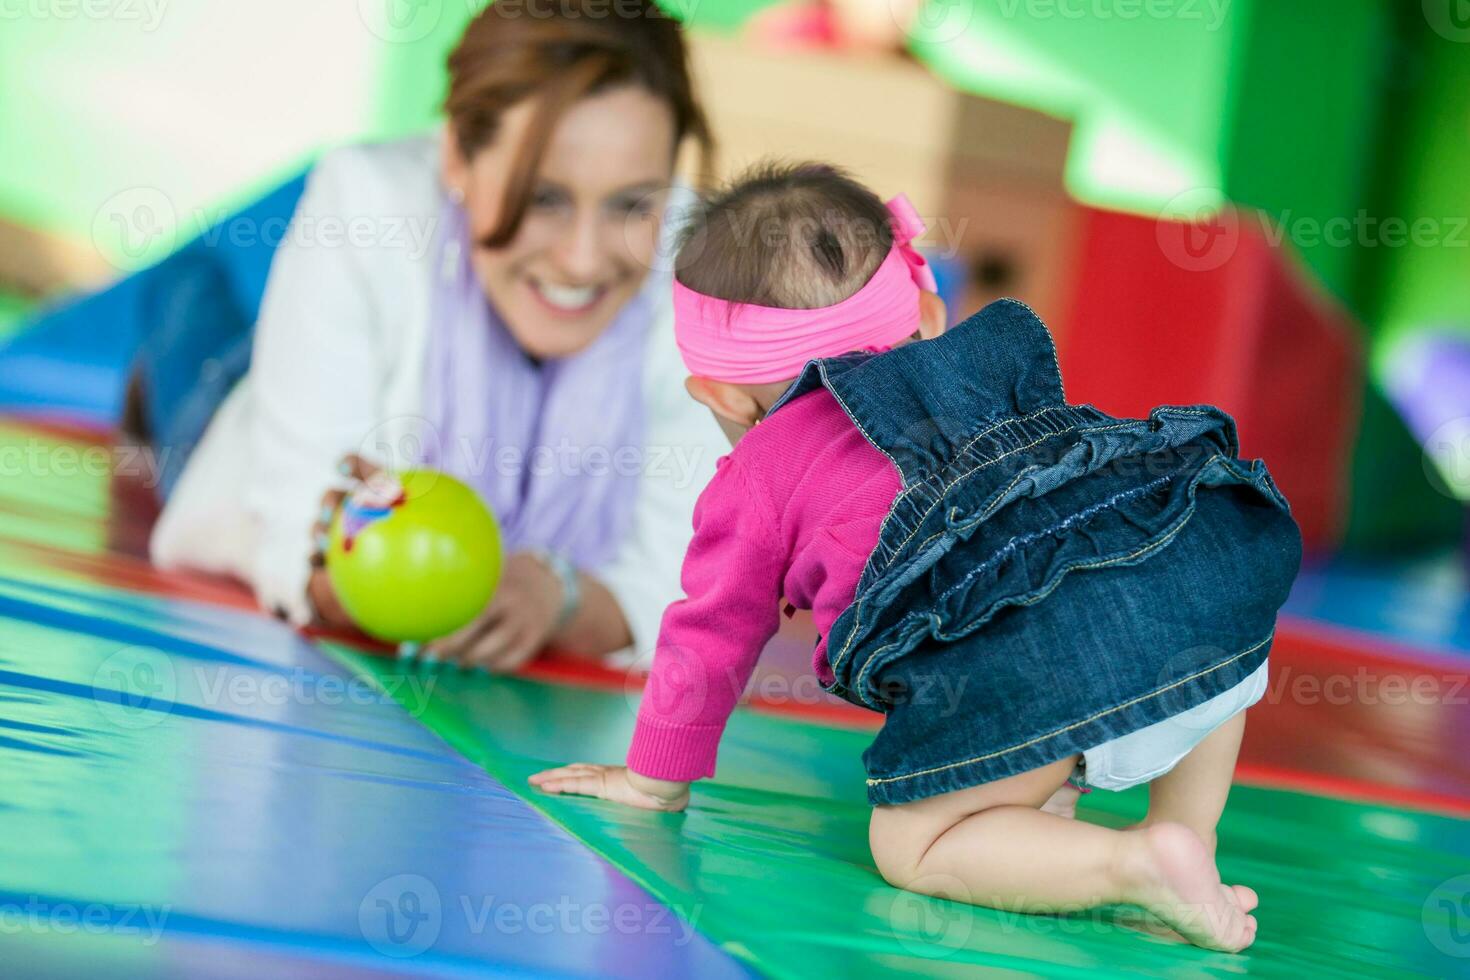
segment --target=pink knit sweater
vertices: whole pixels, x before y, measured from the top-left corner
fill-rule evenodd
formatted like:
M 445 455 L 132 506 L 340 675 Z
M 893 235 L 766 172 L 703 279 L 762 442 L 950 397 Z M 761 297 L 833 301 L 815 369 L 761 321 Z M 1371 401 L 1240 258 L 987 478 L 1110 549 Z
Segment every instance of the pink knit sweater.
M 825 637 L 834 621 L 852 601 L 858 580 L 901 483 L 894 465 L 864 438 L 828 391 L 822 388 L 794 400 L 749 432 L 718 465 L 717 473 L 700 497 L 694 515 L 695 533 L 683 564 L 682 583 L 686 598 L 671 605 L 664 615 L 653 667 L 640 707 L 627 765 L 647 777 L 683 781 L 713 776 L 719 738 L 756 665 L 759 654 L 778 627 L 782 597 L 796 607 L 810 610 L 823 639 L 815 649 L 813 665 L 819 677 L 829 682 Z

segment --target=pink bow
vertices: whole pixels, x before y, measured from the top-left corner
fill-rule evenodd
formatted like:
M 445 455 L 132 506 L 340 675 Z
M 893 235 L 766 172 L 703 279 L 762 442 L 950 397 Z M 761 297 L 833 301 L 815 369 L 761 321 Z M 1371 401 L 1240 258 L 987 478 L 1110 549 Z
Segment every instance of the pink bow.
M 931 266 L 911 241 L 927 232 L 926 226 L 915 208 L 905 194 L 900 193 L 886 203 L 890 214 L 895 245 L 908 265 L 914 281 L 920 288 L 932 292 L 938 292 L 937 282 Z

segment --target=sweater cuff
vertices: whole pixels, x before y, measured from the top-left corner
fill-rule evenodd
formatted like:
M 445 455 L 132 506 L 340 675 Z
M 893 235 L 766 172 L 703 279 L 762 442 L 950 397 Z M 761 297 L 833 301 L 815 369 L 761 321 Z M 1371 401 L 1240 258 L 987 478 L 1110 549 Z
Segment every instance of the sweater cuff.
M 670 726 L 640 717 L 636 723 L 626 762 L 629 769 L 647 778 L 686 782 L 713 776 L 719 741 L 723 733 L 723 726 Z
M 309 535 L 276 535 L 263 543 L 257 554 L 252 584 L 259 604 L 268 614 L 283 616 L 292 626 L 300 627 L 309 624 L 314 619 L 314 611 L 307 597 L 308 584 L 311 572 L 310 558 L 311 546 Z

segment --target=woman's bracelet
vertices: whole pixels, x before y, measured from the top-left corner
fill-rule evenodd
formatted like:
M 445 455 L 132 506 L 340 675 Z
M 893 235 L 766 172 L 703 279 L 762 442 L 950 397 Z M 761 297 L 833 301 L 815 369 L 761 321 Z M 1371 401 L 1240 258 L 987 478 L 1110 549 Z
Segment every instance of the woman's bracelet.
M 568 624 L 579 609 L 581 601 L 581 589 L 579 575 L 575 566 L 563 554 L 543 549 L 539 549 L 532 552 L 557 578 L 561 586 L 562 594 L 562 602 L 552 629 L 553 634 L 558 632 Z

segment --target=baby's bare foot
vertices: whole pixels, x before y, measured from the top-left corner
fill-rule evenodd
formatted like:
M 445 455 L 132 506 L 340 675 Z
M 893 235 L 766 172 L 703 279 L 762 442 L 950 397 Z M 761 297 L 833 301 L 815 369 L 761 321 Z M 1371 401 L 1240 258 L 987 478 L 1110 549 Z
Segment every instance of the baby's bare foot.
M 1224 886 L 1206 844 L 1192 830 L 1180 824 L 1160 823 L 1130 833 L 1133 842 L 1125 861 L 1125 876 L 1132 882 L 1130 899 L 1172 927 L 1186 940 L 1203 947 L 1233 952 L 1246 948 L 1255 939 L 1255 918 L 1248 914 L 1247 903 L 1254 909 L 1256 898 L 1254 892 L 1241 886 Z

